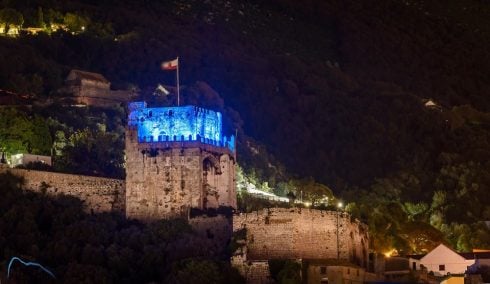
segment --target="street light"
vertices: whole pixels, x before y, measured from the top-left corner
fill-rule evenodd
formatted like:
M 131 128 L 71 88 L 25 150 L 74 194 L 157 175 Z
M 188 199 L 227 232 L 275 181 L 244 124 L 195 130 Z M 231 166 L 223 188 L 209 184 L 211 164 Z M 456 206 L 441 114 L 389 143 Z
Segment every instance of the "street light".
M 340 258 L 340 252 L 339 235 L 339 209 L 341 210 L 343 203 L 342 202 L 338 202 L 337 207 L 337 260 L 341 259 Z

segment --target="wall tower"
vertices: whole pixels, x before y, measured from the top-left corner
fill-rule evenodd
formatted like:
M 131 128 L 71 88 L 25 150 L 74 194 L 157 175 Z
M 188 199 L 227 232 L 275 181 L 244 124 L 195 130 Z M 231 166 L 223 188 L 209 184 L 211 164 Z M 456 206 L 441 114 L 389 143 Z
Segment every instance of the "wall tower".
M 222 118 L 221 113 L 194 106 L 166 107 L 150 108 L 143 102 L 134 102 L 129 104 L 129 115 L 126 133 L 126 217 L 148 220 L 186 216 L 191 208 L 205 209 L 223 206 L 236 208 L 235 165 L 235 137 L 226 138 L 222 133 Z

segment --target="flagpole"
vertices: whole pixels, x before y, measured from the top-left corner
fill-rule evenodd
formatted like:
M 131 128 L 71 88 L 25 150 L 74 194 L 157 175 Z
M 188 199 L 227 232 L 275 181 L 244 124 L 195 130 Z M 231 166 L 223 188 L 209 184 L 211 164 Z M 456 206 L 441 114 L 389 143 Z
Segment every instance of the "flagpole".
M 236 127 L 235 135 L 235 139 L 234 143 L 235 141 L 234 145 L 235 143 L 234 148 L 234 158 L 236 164 L 237 159 L 236 161 L 237 149 L 237 142 L 238 134 L 238 130 Z
M 176 75 L 177 87 L 177 96 L 178 94 L 177 101 L 179 107 L 180 105 L 180 90 L 179 73 L 179 57 L 177 57 L 177 71 Z

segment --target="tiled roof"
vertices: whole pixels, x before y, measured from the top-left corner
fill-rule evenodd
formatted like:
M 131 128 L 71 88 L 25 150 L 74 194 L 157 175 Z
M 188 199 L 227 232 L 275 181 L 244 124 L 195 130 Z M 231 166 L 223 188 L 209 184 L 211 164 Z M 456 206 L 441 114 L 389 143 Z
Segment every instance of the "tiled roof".
M 93 81 L 97 81 L 105 83 L 109 83 L 109 81 L 102 75 L 98 73 L 89 72 L 80 70 L 73 69 L 71 72 L 72 72 L 78 77 L 81 79 L 85 79 Z
M 419 260 L 427 254 L 421 254 L 419 255 L 408 255 L 405 257 L 410 258 L 414 259 Z

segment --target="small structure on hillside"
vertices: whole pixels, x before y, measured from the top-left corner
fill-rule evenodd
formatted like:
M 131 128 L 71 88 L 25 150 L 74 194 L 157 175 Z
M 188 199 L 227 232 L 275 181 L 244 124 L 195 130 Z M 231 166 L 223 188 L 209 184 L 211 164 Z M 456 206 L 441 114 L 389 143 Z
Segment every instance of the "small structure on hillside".
M 65 80 L 65 86 L 59 91 L 70 94 L 76 105 L 95 106 L 105 107 L 107 106 L 116 105 L 129 102 L 135 95 L 134 92 L 122 90 L 111 90 L 111 83 L 102 74 L 79 70 L 72 69 Z
M 21 166 L 25 166 L 31 163 L 40 163 L 48 166 L 52 166 L 52 160 L 50 156 L 37 155 L 29 154 L 14 154 L 16 155 L 11 155 L 11 162 L 10 166 L 12 167 Z
M 426 108 L 429 109 L 441 111 L 443 110 L 441 105 L 437 104 L 433 99 L 426 99 L 421 101 L 423 102 L 423 103 Z
M 134 102 L 129 104 L 129 115 L 126 136 L 126 217 L 149 220 L 182 216 L 187 216 L 192 208 L 203 210 L 221 207 L 229 207 L 236 208 L 235 163 L 235 137 L 225 137 L 222 132 L 222 118 L 221 113 L 194 106 L 164 107 L 148 108 L 145 102 Z
M 459 253 L 444 245 L 445 244 L 441 244 L 425 255 L 411 255 L 409 256 L 410 269 L 415 271 L 422 270 L 427 270 L 427 272 L 431 272 L 436 276 L 441 276 L 459 274 L 464 274 L 470 272 L 475 272 L 481 265 L 490 265 L 490 252 L 479 251 L 463 253 Z
M 5 90 L 0 89 L 0 106 L 13 106 L 24 105 L 28 105 L 32 103 L 32 97 L 26 94 L 19 94 L 11 91 Z
M 66 85 L 71 87 L 72 93 L 77 96 L 85 96 L 100 92 L 105 92 L 110 90 L 110 83 L 102 74 L 72 69 L 68 75 L 65 81 Z

